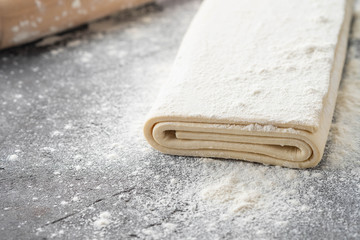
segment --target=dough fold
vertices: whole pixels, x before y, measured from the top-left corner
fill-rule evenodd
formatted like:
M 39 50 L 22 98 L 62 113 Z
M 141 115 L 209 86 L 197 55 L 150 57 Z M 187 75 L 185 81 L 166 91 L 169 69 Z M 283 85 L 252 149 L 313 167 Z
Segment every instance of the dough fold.
M 266 164 L 297 168 L 307 168 L 316 166 L 322 158 L 333 115 L 340 80 L 345 59 L 352 8 L 352 1 L 342 0 L 297 1 L 279 0 L 270 1 L 264 0 L 230 0 L 226 3 L 220 0 L 205 0 L 184 38 L 172 69 L 169 80 L 164 84 L 156 101 L 147 118 L 144 128 L 144 133 L 147 140 L 153 147 L 166 154 L 189 156 L 212 157 L 244 160 Z

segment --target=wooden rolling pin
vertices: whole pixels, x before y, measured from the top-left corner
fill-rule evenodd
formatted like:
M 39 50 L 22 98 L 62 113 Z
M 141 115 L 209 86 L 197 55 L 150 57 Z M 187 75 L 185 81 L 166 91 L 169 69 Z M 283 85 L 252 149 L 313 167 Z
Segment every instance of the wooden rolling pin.
M 45 36 L 50 35 L 105 16 L 121 10 L 141 5 L 152 0 L 0 0 L 0 49 L 1 49 L 29 42 Z

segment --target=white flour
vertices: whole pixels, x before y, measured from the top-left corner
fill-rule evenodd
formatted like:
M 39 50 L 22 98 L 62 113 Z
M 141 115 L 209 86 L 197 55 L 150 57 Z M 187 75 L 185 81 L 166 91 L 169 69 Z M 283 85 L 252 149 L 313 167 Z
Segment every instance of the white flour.
M 209 187 L 205 188 L 201 193 L 202 197 L 207 200 L 214 200 L 214 202 L 221 204 L 230 204 L 231 206 L 230 211 L 235 213 L 252 208 L 258 203 L 261 196 L 257 191 L 253 189 L 249 189 L 248 183 L 240 182 L 236 172 L 214 184 L 212 183 Z
M 19 156 L 18 158 L 18 155 L 14 154 L 10 155 L 9 155 L 7 159 L 10 161 L 14 161 L 18 160 Z
M 106 211 L 100 213 L 98 218 L 95 220 L 93 225 L 96 230 L 101 230 L 99 229 L 106 228 L 110 223 L 111 225 L 112 219 L 111 221 L 111 216 L 110 212 Z
M 81 6 L 81 1 L 79 0 L 73 0 L 71 6 L 72 4 L 72 8 L 80 8 Z
M 276 214 L 280 211 L 289 214 L 296 209 L 305 209 L 306 207 L 301 204 L 296 191 L 297 187 L 301 184 L 300 179 L 306 175 L 304 171 L 293 170 L 259 165 L 235 162 L 229 164 L 225 162 L 213 161 L 212 163 L 207 160 L 208 170 L 211 175 L 210 179 L 206 180 L 205 186 L 200 193 L 200 198 L 210 202 L 213 209 L 225 209 L 221 218 L 227 218 L 233 215 L 241 215 L 250 218 L 255 216 L 259 216 L 263 214 Z M 312 174 L 307 177 L 314 177 Z

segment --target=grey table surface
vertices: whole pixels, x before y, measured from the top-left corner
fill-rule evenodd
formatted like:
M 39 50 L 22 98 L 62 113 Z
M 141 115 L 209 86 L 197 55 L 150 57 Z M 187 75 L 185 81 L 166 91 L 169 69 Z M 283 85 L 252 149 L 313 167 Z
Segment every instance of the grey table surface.
M 225 239 L 360 239 L 360 177 L 359 129 L 360 112 L 348 112 L 340 116 L 351 116 L 354 120 L 345 138 L 351 138 L 355 147 L 350 150 L 344 145 L 337 145 L 330 140 L 323 160 L 319 167 L 311 170 L 293 170 L 236 161 L 215 160 L 164 155 L 150 148 L 142 136 L 142 123 L 168 73 L 182 38 L 201 2 L 197 0 L 174 0 L 145 6 L 132 11 L 128 11 L 61 35 L 53 45 L 34 43 L 0 52 L 0 239 Z M 238 182 L 245 182 L 248 186 L 260 189 L 261 199 L 254 208 L 229 214 L 229 207 L 236 199 L 231 197 L 225 201 L 213 201 L 203 197 L 204 189 L 211 189 L 211 183 L 219 184 L 220 194 L 229 194 L 221 191 L 230 185 L 220 185 L 229 174 L 235 174 Z M 360 51 L 359 24 L 357 14 L 353 26 L 348 62 L 359 64 Z M 346 149 L 341 159 L 331 158 L 332 150 L 341 148 Z M 354 81 L 359 80 L 359 76 L 344 82 L 353 90 L 360 85 Z M 273 181 L 271 187 L 264 185 L 269 179 Z

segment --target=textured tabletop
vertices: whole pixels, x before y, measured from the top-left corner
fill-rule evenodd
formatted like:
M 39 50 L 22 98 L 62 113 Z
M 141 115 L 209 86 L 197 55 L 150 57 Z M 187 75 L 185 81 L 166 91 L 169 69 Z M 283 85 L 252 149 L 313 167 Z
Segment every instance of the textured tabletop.
M 152 4 L 83 26 L 73 31 L 24 46 L 0 52 L 0 239 L 235 239 L 360 239 L 360 14 L 360 0 L 356 6 L 345 72 L 339 94 L 335 117 L 324 158 L 317 168 L 309 170 L 295 170 L 237 161 L 170 156 L 159 153 L 148 145 L 142 134 L 144 120 L 169 72 L 182 38 L 201 1 L 197 0 L 174 0 Z

